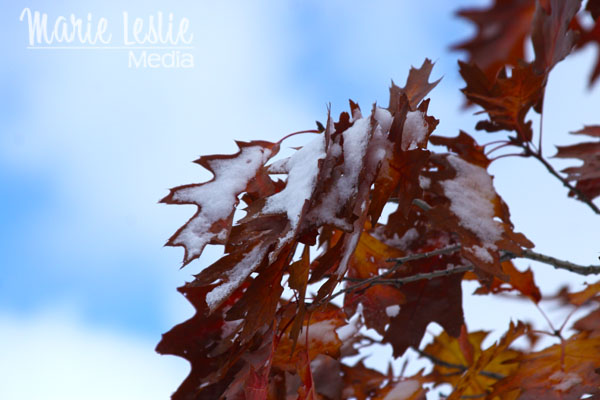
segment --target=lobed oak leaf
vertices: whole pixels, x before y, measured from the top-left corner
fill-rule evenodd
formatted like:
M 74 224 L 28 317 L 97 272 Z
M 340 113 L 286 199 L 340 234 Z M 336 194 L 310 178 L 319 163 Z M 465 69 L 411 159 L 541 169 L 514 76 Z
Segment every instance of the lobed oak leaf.
M 408 347 L 418 347 L 429 323 L 437 322 L 452 336 L 459 336 L 464 320 L 462 304 L 462 292 L 461 283 L 463 274 L 451 274 L 442 278 L 405 283 L 400 289 L 405 298 L 396 315 L 390 318 L 390 324 L 384 336 L 383 342 L 392 344 L 394 357 L 401 356 Z M 449 268 L 450 265 L 460 265 L 460 257 L 455 254 L 441 255 L 411 262 L 403 269 L 394 274 L 391 278 L 408 276 L 418 273 L 425 273 Z M 422 252 L 434 250 L 436 247 L 432 246 L 418 249 Z
M 509 278 L 507 280 L 503 280 L 497 277 L 496 276 L 491 283 L 492 284 L 480 286 L 474 293 L 475 294 L 503 293 L 502 292 L 515 290 L 537 303 L 541 300 L 541 293 L 535 282 L 533 273 L 530 268 L 523 272 L 519 271 L 514 265 L 513 261 L 503 261 L 501 264 L 503 273 Z M 476 279 L 476 275 L 471 273 L 467 273 L 464 279 Z
M 470 163 L 455 155 L 449 154 L 436 154 L 430 158 L 435 168 L 423 175 L 432 181 L 429 191 L 435 195 L 432 208 L 425 213 L 437 229 L 455 233 L 461 246 L 461 255 L 475 266 L 475 271 L 486 284 L 491 283 L 493 275 L 507 282 L 510 278 L 502 271 L 500 261 L 500 249 L 520 254 L 522 247 L 533 247 L 532 243 L 521 234 L 514 232 L 507 207 L 493 187 L 492 178 L 484 168 Z
M 453 50 L 464 50 L 468 52 L 468 63 L 477 65 L 488 79 L 494 79 L 498 71 L 506 65 L 517 66 L 520 60 L 525 59 L 525 42 L 531 30 L 531 22 L 534 14 L 535 6 L 535 0 L 496 0 L 486 9 L 463 9 L 458 11 L 457 15 L 466 19 L 475 24 L 477 28 L 476 35 L 471 39 L 453 46 Z
M 520 356 L 513 361 L 519 366 L 514 373 L 497 383 L 489 397 L 504 395 L 513 392 L 518 393 L 518 399 L 529 400 L 542 398 L 550 400 L 576 400 L 585 394 L 600 395 L 600 374 L 597 373 L 597 369 L 600 364 L 600 337 L 591 337 L 588 332 L 583 332 L 546 349 Z
M 235 292 L 214 312 L 207 316 L 208 309 L 205 298 L 211 287 L 183 287 L 178 289 L 192 304 L 196 310 L 195 316 L 185 322 L 177 325 L 168 332 L 164 334 L 156 349 L 157 353 L 176 355 L 189 361 L 191 365 L 191 372 L 172 396 L 173 400 L 202 399 L 218 398 L 225 390 L 228 384 L 232 381 L 236 370 L 241 367 L 237 362 L 240 356 L 249 346 L 235 346 L 228 338 L 236 331 L 239 321 L 225 321 L 225 313 L 240 297 L 245 287 L 242 287 Z
M 485 350 L 481 351 L 479 355 L 460 377 L 458 381 L 454 384 L 454 390 L 447 400 L 458 400 L 464 396 L 469 396 L 465 393 L 471 391 L 475 392 L 472 396 L 482 397 L 491 392 L 495 383 L 500 379 L 515 372 L 518 367 L 511 362 L 523 354 L 509 348 L 514 341 L 527 333 L 527 326 L 521 323 L 515 324 L 511 322 L 508 330 L 502 338 L 496 343 Z M 486 398 L 494 399 L 493 394 Z M 512 398 L 504 395 L 503 399 Z
M 198 208 L 197 213 L 169 239 L 166 246 L 182 246 L 185 250 L 183 264 L 184 266 L 200 256 L 206 244 L 225 244 L 231 229 L 234 211 L 239 201 L 237 197 L 242 193 L 255 178 L 260 169 L 278 150 L 278 144 L 261 141 L 251 142 L 236 142 L 241 151 L 232 155 L 217 155 L 200 157 L 196 162 L 213 173 L 213 179 L 205 183 L 185 185 L 174 188 L 161 202 L 169 204 L 195 204 Z
M 303 336 L 296 344 L 294 339 L 289 332 L 283 334 L 279 341 L 273 361 L 273 365 L 278 368 L 285 371 L 292 372 L 296 370 L 297 363 L 301 361 L 302 354 L 306 354 L 310 360 L 314 360 L 320 354 L 329 356 L 336 359 L 340 357 L 340 351 L 343 344 L 335 330 L 341 327 L 347 325 L 346 317 L 343 311 L 334 305 L 329 304 L 322 309 L 314 311 L 305 315 L 302 321 Z M 298 314 L 293 318 L 299 318 Z M 285 319 L 281 321 L 285 325 Z
M 441 78 L 436 81 L 430 83 L 429 80 L 432 69 L 434 65 L 427 57 L 420 68 L 411 67 L 406 83 L 404 87 L 398 87 L 392 80 L 392 85 L 390 88 L 390 100 L 388 110 L 393 114 L 399 109 L 400 103 L 400 99 L 402 95 L 406 96 L 411 110 L 416 109 L 419 104 L 431 90 L 433 90 L 441 80 Z
M 492 385 L 498 381 L 498 377 L 508 375 L 516 370 L 516 365 L 504 364 L 508 360 L 512 360 L 522 353 L 508 349 L 508 346 L 524 333 L 524 325 L 511 325 L 507 334 L 498 344 L 493 345 L 486 350 L 482 349 L 482 343 L 489 333 L 482 331 L 467 333 L 463 325 L 463 330 L 459 338 L 454 338 L 443 332 L 434 338 L 433 342 L 425 348 L 422 354 L 436 360 L 433 370 L 429 377 L 438 385 L 442 383 L 450 383 L 455 389 L 450 398 L 460 398 L 460 396 L 480 396 L 490 391 Z
M 344 398 L 355 398 L 358 400 L 366 400 L 371 399 L 381 393 L 381 388 L 386 380 L 387 376 L 376 370 L 372 369 L 365 366 L 361 360 L 355 366 L 342 365 L 341 367 L 344 386 L 342 393 Z
M 458 155 L 462 159 L 470 163 L 486 169 L 491 162 L 485 154 L 484 151 L 484 147 L 479 145 L 472 137 L 465 132 L 461 130 L 458 136 L 454 137 L 445 137 L 433 135 L 429 138 L 431 144 L 436 145 L 444 146 L 448 148 L 448 150 Z
M 362 313 L 366 327 L 374 329 L 382 335 L 385 331 L 385 326 L 389 323 L 390 309 L 399 308 L 404 303 L 405 297 L 401 291 L 394 287 L 386 285 L 377 285 L 348 293 L 344 298 L 344 309 L 352 316 L 360 303 L 362 307 Z M 346 283 L 347 286 L 356 284 L 353 280 L 363 280 L 378 275 L 380 270 L 387 270 L 393 266 L 387 259 L 402 256 L 403 252 L 386 245 L 368 233 L 364 231 L 349 262 L 349 267 L 347 277 L 351 279 Z
M 567 146 L 557 146 L 557 153 L 554 157 L 563 158 L 577 158 L 583 161 L 582 166 L 566 168 L 562 172 L 567 173 L 567 180 L 576 182 L 575 187 L 583 196 L 590 200 L 600 196 L 600 141 L 594 142 L 585 142 Z M 572 133 L 586 135 L 600 138 L 600 126 L 587 126 L 580 130 Z M 568 196 L 577 196 L 579 195 L 571 191 Z
M 537 111 L 543 98 L 545 83 L 545 76 L 534 72 L 533 66 L 529 64 L 520 64 L 513 68 L 511 76 L 507 77 L 503 71 L 494 79 L 490 79 L 476 65 L 463 63 L 459 61 L 460 73 L 467 85 L 462 91 L 470 101 L 481 106 L 488 115 L 490 119 L 478 122 L 476 129 L 491 132 L 502 130 L 515 131 L 517 135 L 516 140 L 526 142 L 532 141 L 533 132 L 530 121 L 525 121 L 526 116 L 530 109 L 535 106 Z
M 581 0 L 547 0 L 543 2 L 539 1 L 536 4 L 536 9 L 533 20 L 531 36 L 535 55 L 535 59 L 533 65 L 536 71 L 541 74 L 548 74 L 553 67 L 570 53 L 577 41 L 577 34 L 574 30 L 569 30 L 569 26 L 581 6 Z
M 566 293 L 563 299 L 576 306 L 581 306 L 593 300 L 600 301 L 600 281 L 599 281 L 592 284 L 588 284 L 585 289 L 577 292 L 571 293 Z

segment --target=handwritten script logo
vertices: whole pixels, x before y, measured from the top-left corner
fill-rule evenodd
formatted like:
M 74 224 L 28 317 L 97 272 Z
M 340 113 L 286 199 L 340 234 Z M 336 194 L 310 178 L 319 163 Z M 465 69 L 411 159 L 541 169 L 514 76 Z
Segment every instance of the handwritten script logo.
M 123 11 L 120 27 L 121 34 L 118 42 L 113 43 L 113 33 L 108 19 L 103 17 L 96 19 L 89 12 L 85 19 L 72 14 L 68 17 L 58 16 L 53 22 L 49 23 L 48 14 L 33 11 L 29 8 L 24 8 L 20 15 L 20 21 L 28 24 L 28 50 L 115 50 L 128 51 L 128 68 L 194 68 L 193 46 L 192 44 L 194 35 L 190 31 L 190 24 L 189 19 L 183 17 L 176 20 L 173 12 L 166 15 L 159 11 L 154 15 L 149 15 L 145 18 L 137 17 L 131 18 L 127 12 Z

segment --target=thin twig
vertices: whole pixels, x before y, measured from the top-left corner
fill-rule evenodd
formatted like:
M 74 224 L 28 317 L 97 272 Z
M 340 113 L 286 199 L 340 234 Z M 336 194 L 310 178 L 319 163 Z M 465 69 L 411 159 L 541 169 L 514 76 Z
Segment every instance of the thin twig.
M 437 270 L 432 272 L 426 273 L 421 273 L 402 278 L 382 279 L 373 280 L 372 284 L 384 284 L 389 285 L 400 286 L 408 283 L 426 279 L 432 279 L 450 275 L 453 274 L 462 273 L 475 270 L 473 265 L 469 265 L 465 266 L 460 266 L 441 270 Z
M 553 257 L 538 253 L 528 249 L 524 249 L 521 255 L 515 256 L 516 257 L 526 258 L 537 261 L 547 264 L 551 265 L 558 269 L 564 269 L 577 274 L 584 275 L 600 274 L 600 265 L 594 265 L 584 266 L 572 263 L 572 262 L 561 260 Z
M 563 185 L 568 188 L 571 192 L 575 194 L 578 199 L 579 200 L 587 204 L 596 214 L 600 214 L 600 208 L 593 203 L 591 199 L 590 199 L 578 189 L 569 182 L 566 178 L 562 177 L 546 159 L 538 152 L 533 151 L 528 147 L 523 145 L 521 146 L 525 151 L 526 155 L 532 156 L 542 163 L 550 173 L 552 175 L 562 182 Z
M 466 366 L 459 364 L 449 363 L 419 349 L 413 348 L 419 355 L 428 359 L 432 362 L 437 365 L 442 366 L 447 368 L 456 369 L 462 372 L 468 371 L 466 370 L 470 369 Z M 483 371 L 479 371 L 479 374 L 490 378 L 500 380 L 506 377 L 502 375 L 497 373 L 481 370 Z
M 365 290 L 375 285 L 382 284 L 396 286 L 401 286 L 408 283 L 426 279 L 433 279 L 459 273 L 472 272 L 475 268 L 472 264 L 424 273 L 420 273 L 405 277 L 399 278 L 386 278 L 390 275 L 403 263 L 420 259 L 431 257 L 442 254 L 448 254 L 459 250 L 461 245 L 453 245 L 444 248 L 425 253 L 419 253 L 400 258 L 391 258 L 386 261 L 397 263 L 394 266 L 382 274 L 378 275 L 362 280 L 355 278 L 346 277 L 342 279 L 346 281 L 357 282 L 353 285 L 343 288 L 318 302 L 311 305 L 311 308 L 318 307 L 329 302 L 340 295 L 358 290 Z M 583 275 L 600 274 L 600 266 L 593 265 L 587 266 L 582 266 L 566 261 L 561 260 L 526 249 L 523 249 L 521 254 L 517 255 L 507 251 L 503 251 L 499 261 L 501 262 L 516 258 L 526 258 L 545 263 L 553 266 L 558 269 L 564 269 L 574 273 Z
M 408 262 L 431 257 L 443 254 L 449 254 L 453 253 L 457 251 L 461 248 L 461 244 L 457 244 L 434 250 L 429 252 L 412 254 L 404 257 L 396 258 L 390 258 L 385 261 L 394 262 L 397 264 L 402 264 Z
M 357 284 L 344 288 L 314 304 L 312 307 L 316 307 L 329 302 L 336 297 L 342 294 L 360 289 L 365 290 L 375 284 L 379 284 L 381 280 L 385 280 L 386 277 L 394 273 L 402 264 L 407 262 L 431 257 L 443 254 L 447 254 L 455 252 L 459 250 L 461 246 L 458 244 L 439 249 L 437 249 L 429 252 L 413 254 L 405 257 L 388 259 L 387 262 L 394 262 L 395 265 L 382 274 L 374 276 L 370 278 L 359 281 Z M 414 279 L 415 276 L 425 274 L 418 274 L 407 278 L 413 278 L 413 280 L 425 279 L 420 277 Z

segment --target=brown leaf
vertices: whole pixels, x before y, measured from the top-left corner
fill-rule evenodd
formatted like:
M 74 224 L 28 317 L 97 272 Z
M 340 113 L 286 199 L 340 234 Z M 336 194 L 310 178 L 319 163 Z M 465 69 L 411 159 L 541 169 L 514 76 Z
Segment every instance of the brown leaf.
M 390 88 L 390 101 L 388 109 L 393 115 L 399 108 L 400 98 L 403 94 L 407 97 L 409 104 L 411 110 L 415 110 L 419 104 L 425 97 L 441 80 L 441 78 L 436 81 L 430 83 L 429 78 L 434 64 L 427 57 L 420 68 L 418 69 L 411 67 L 406 83 L 404 87 L 398 87 L 392 80 L 392 85 Z
M 517 140 L 527 142 L 532 140 L 533 134 L 530 121 L 525 121 L 526 116 L 530 109 L 542 101 L 546 76 L 536 74 L 530 64 L 519 65 L 514 68 L 509 78 L 503 72 L 495 79 L 490 80 L 476 65 L 470 65 L 459 61 L 460 72 L 467 85 L 462 91 L 470 101 L 481 106 L 488 115 L 490 120 L 479 121 L 475 129 L 491 132 L 502 130 L 515 131 L 517 135 Z
M 260 141 L 236 142 L 241 151 L 232 155 L 217 155 L 200 157 L 196 162 L 213 173 L 213 179 L 205 183 L 185 185 L 174 188 L 161 202 L 169 204 L 195 204 L 198 208 L 196 214 L 169 239 L 166 246 L 182 246 L 185 250 L 183 264 L 184 266 L 200 256 L 206 244 L 225 244 L 231 229 L 234 210 L 238 203 L 237 196 L 246 190 L 262 167 L 270 158 L 276 154 L 279 148 L 278 144 Z M 219 201 L 215 203 L 213 195 L 217 192 L 222 193 Z
M 573 336 L 563 342 L 540 351 L 521 356 L 515 360 L 518 366 L 517 370 L 507 378 L 500 381 L 494 386 L 494 390 L 490 397 L 515 391 L 519 392 L 519 399 L 530 400 L 536 399 L 559 400 L 573 400 L 578 399 L 584 394 L 600 394 L 600 375 L 596 371 L 600 362 L 600 337 L 591 337 L 585 332 Z
M 459 10 L 458 15 L 469 20 L 475 24 L 477 28 L 476 36 L 471 39 L 453 46 L 453 50 L 464 50 L 468 52 L 468 63 L 477 65 L 489 79 L 495 78 L 498 71 L 506 65 L 517 66 L 520 60 L 524 60 L 525 41 L 530 32 L 535 6 L 535 0 L 496 0 L 487 9 L 465 9 Z
M 557 146 L 557 153 L 554 157 L 563 158 L 577 158 L 583 161 L 582 166 L 566 168 L 562 172 L 567 173 L 567 180 L 576 182 L 575 187 L 577 189 L 590 200 L 600 196 L 600 141 L 594 142 L 585 142 L 567 146 Z M 581 134 L 600 138 L 600 126 L 587 126 L 583 129 L 572 133 Z M 577 196 L 572 191 L 569 196 Z
M 502 270 L 509 280 L 503 280 L 496 277 L 489 286 L 484 285 L 478 288 L 473 294 L 480 294 L 499 293 L 507 291 L 515 290 L 530 298 L 536 303 L 540 301 L 541 297 L 540 291 L 535 282 L 533 273 L 530 268 L 523 272 L 518 270 L 511 261 L 504 261 L 502 264 Z M 464 279 L 475 279 L 475 275 L 466 274 Z
M 577 33 L 569 29 L 569 25 L 578 11 L 581 5 L 581 0 L 547 0 L 544 2 L 538 1 L 536 5 L 536 10 L 534 15 L 531 35 L 535 54 L 535 59 L 533 63 L 536 72 L 543 74 L 547 74 L 556 64 L 562 60 L 569 54 L 576 43 L 577 39 Z
M 453 392 L 453 396 L 476 396 L 487 392 L 498 380 L 489 375 L 507 376 L 516 370 L 516 365 L 508 365 L 504 362 L 515 358 L 521 353 L 508 349 L 509 344 L 522 334 L 523 329 L 520 328 L 513 332 L 516 328 L 512 325 L 509 331 L 511 335 L 486 350 L 482 350 L 482 342 L 487 336 L 489 332 L 480 331 L 468 333 L 467 340 L 473 350 L 471 357 L 463 350 L 459 339 L 451 337 L 445 331 L 435 337 L 433 343 L 427 346 L 424 351 L 428 355 L 433 356 L 447 365 L 435 364 L 431 375 L 436 384 L 447 383 L 460 390 Z
M 401 356 L 408 347 L 418 347 L 429 323 L 437 322 L 451 335 L 455 337 L 459 336 L 464 320 L 462 305 L 462 291 L 461 286 L 462 274 L 452 274 L 445 277 L 408 283 L 400 288 L 406 299 L 396 316 L 390 319 L 390 325 L 384 336 L 383 341 L 392 345 L 395 358 Z M 442 255 L 412 262 L 410 268 L 394 277 L 408 276 L 418 272 L 423 273 L 447 268 L 448 264 L 460 265 L 460 258 L 456 255 Z M 420 252 L 432 251 L 436 248 L 420 248 Z
M 435 169 L 423 174 L 433 182 L 430 187 L 429 191 L 437 196 L 433 200 L 434 207 L 426 213 L 430 221 L 438 229 L 456 234 L 461 244 L 461 255 L 475 266 L 475 272 L 487 283 L 491 283 L 493 275 L 505 281 L 510 279 L 502 270 L 500 262 L 500 250 L 521 253 L 521 247 L 530 247 L 534 245 L 522 235 L 514 232 L 507 206 L 493 188 L 492 178 L 484 168 L 469 163 L 454 155 L 442 154 L 430 157 Z

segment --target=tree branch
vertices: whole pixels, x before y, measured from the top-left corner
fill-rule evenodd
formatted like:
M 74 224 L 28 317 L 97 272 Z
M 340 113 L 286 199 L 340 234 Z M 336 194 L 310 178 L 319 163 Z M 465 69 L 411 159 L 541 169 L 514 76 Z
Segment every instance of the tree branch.
M 513 258 L 516 257 L 526 258 L 537 261 L 554 266 L 557 269 L 564 269 L 577 274 L 584 275 L 600 274 L 600 266 L 594 265 L 584 266 L 580 265 L 567 261 L 562 260 L 549 256 L 532 251 L 533 250 L 524 249 L 522 254 L 519 256 L 507 252 L 507 254 L 510 254 Z
M 355 282 L 355 284 L 341 289 L 311 306 L 316 307 L 329 302 L 333 299 L 343 294 L 359 290 L 366 290 L 374 285 L 381 284 L 396 286 L 401 286 L 408 283 L 426 279 L 433 279 L 459 273 L 463 273 L 473 271 L 474 267 L 472 264 L 423 273 L 418 273 L 410 276 L 399 278 L 386 278 L 396 271 L 399 266 L 407 262 L 431 257 L 442 254 L 449 254 L 458 251 L 462 246 L 458 244 L 424 253 L 419 253 L 410 255 L 405 257 L 388 259 L 389 262 L 395 262 L 394 266 L 382 274 L 371 277 L 367 279 L 362 279 L 347 277 L 342 278 L 344 281 Z M 518 255 L 507 251 L 503 251 L 499 261 L 501 262 L 516 258 L 526 258 L 554 266 L 557 269 L 564 269 L 582 275 L 600 274 L 600 266 L 593 265 L 583 266 L 532 251 L 533 250 L 523 249 L 522 254 Z

